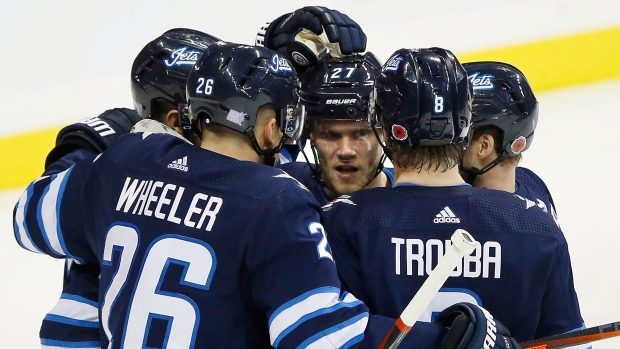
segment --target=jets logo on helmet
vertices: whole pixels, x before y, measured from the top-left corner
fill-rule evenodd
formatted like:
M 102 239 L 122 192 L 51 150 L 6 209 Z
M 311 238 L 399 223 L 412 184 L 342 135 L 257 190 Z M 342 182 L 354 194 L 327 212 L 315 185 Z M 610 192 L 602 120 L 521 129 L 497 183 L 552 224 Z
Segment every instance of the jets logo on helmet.
M 527 143 L 527 141 L 525 137 L 524 136 L 520 136 L 512 142 L 511 147 L 511 151 L 516 155 L 520 153 L 525 147 Z
M 399 66 L 401 61 L 403 61 L 403 57 L 399 56 L 401 55 L 397 55 L 392 57 L 388 60 L 388 61 L 384 66 L 382 71 L 384 72 L 388 71 L 393 72 L 397 70 Z
M 468 78 L 470 81 L 474 90 L 492 90 L 496 87 L 492 80 L 495 76 L 488 74 L 484 74 L 480 75 L 480 72 L 476 72 L 476 73 L 469 75 Z
M 164 62 L 167 67 L 171 67 L 175 65 L 188 65 L 193 66 L 198 60 L 200 58 L 201 52 L 196 50 L 191 50 L 187 47 L 183 47 L 172 52 L 169 58 L 164 60 Z
M 269 67 L 272 71 L 276 73 L 283 72 L 292 72 L 292 69 L 287 59 L 278 55 L 279 54 L 274 54 L 272 57 L 271 62 L 269 65 Z
M 400 125 L 396 124 L 392 125 L 392 134 L 394 138 L 400 141 L 405 140 L 408 136 L 408 134 L 406 128 Z

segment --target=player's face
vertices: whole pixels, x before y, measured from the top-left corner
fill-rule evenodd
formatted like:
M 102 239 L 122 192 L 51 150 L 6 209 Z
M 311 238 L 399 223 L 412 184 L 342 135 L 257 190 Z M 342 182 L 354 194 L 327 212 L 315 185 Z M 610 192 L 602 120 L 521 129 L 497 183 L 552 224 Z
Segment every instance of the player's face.
M 479 168 L 478 162 L 476 157 L 475 152 L 473 149 L 476 145 L 475 140 L 471 145 L 463 154 L 463 156 L 461 162 L 461 167 L 466 169 L 474 167 Z M 467 178 L 468 174 L 468 173 L 461 171 L 461 176 L 465 179 Z
M 335 197 L 362 189 L 373 177 L 381 158 L 382 150 L 372 130 L 368 126 L 367 121 L 345 120 L 323 120 L 314 122 L 311 135 L 311 139 L 317 152 L 323 180 L 337 192 L 333 193 L 329 188 L 325 188 L 328 196 Z

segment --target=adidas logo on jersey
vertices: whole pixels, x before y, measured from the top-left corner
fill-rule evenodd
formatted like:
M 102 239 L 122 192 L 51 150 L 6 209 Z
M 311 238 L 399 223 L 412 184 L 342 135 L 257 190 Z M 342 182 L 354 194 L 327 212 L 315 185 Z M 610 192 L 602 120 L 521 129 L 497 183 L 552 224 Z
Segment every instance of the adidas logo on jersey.
M 454 214 L 448 206 L 447 206 L 439 212 L 436 216 L 433 221 L 435 223 L 460 223 L 460 219 Z
M 179 170 L 184 172 L 188 172 L 187 160 L 187 156 L 182 157 L 184 158 L 180 158 L 171 162 L 166 168 Z

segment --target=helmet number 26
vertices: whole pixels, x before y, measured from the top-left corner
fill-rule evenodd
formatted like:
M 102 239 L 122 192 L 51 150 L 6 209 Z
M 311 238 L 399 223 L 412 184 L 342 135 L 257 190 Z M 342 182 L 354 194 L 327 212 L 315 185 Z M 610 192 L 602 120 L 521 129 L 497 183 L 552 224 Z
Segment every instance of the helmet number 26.
M 199 94 L 211 95 L 214 81 L 213 79 L 207 79 L 200 77 L 198 80 L 198 85 L 196 89 L 196 93 Z

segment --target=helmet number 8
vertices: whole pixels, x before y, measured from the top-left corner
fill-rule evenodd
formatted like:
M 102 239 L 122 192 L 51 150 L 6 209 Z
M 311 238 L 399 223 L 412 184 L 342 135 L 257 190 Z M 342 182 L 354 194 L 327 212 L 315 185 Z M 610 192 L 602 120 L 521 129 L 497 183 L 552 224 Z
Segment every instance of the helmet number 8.
M 441 96 L 435 96 L 434 105 L 434 112 L 437 113 L 442 113 L 444 109 L 444 98 Z
M 198 80 L 198 85 L 196 89 L 196 93 L 199 94 L 211 95 L 214 81 L 213 79 L 209 79 L 205 80 L 205 78 L 200 77 Z M 204 86 L 204 91 L 203 89 Z

